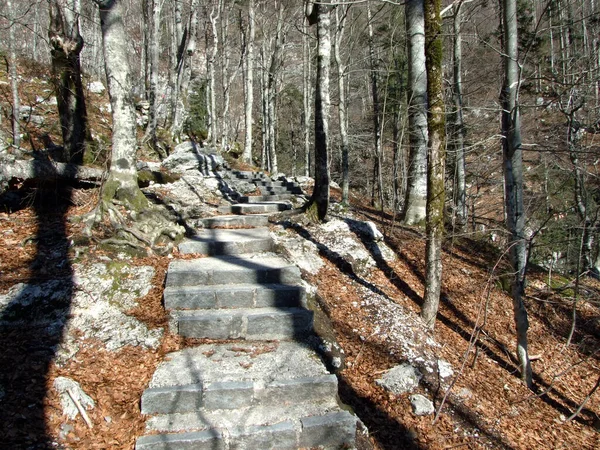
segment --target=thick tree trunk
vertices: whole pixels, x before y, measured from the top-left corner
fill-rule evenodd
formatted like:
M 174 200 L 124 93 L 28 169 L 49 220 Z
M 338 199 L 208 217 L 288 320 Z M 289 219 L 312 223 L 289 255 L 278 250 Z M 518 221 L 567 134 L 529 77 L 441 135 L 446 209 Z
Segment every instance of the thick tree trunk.
M 50 16 L 49 39 L 51 45 L 52 67 L 62 133 L 64 151 L 62 161 L 83 164 L 85 143 L 87 136 L 87 116 L 83 86 L 81 75 L 80 55 L 84 44 L 79 28 L 79 8 L 75 0 L 53 0 L 49 6 Z
M 427 144 L 428 140 L 427 123 L 427 77 L 425 61 L 425 43 L 424 4 L 423 0 L 407 0 L 405 7 L 405 11 L 408 39 L 409 77 L 409 108 L 408 112 L 409 120 L 410 146 L 408 180 L 403 212 L 403 221 L 409 225 L 423 224 L 426 214 L 427 190 Z
M 503 163 L 505 186 L 505 197 L 507 228 L 510 234 L 509 244 L 509 255 L 514 275 L 512 279 L 512 294 L 514 317 L 517 336 L 517 353 L 522 378 L 528 387 L 532 388 L 532 375 L 528 352 L 527 330 L 529 326 L 527 313 L 523 300 L 525 289 L 526 266 L 527 260 L 527 243 L 524 235 L 525 221 L 525 215 L 523 197 L 523 171 L 519 107 L 517 97 L 520 80 L 518 61 L 517 19 L 517 0 L 503 0 L 502 5 L 504 80 L 502 94 L 502 105 Z
M 254 0 L 248 0 L 248 27 L 246 36 L 245 81 L 244 87 L 245 105 L 245 126 L 244 149 L 242 159 L 245 163 L 252 164 L 253 125 L 253 107 L 254 93 L 253 89 L 254 81 L 254 52 L 255 30 L 255 19 Z
M 38 159 L 34 160 L 19 160 L 13 161 L 8 164 L 0 164 L 0 181 L 19 180 L 26 180 L 33 179 L 37 181 L 52 181 L 60 179 L 74 180 L 96 182 L 101 181 L 104 176 L 104 170 L 80 165 L 55 162 L 48 159 Z
M 454 29 L 453 62 L 454 100 L 455 113 L 454 111 L 454 132 L 455 168 L 456 172 L 454 190 L 454 199 L 456 214 L 456 221 L 458 228 L 462 230 L 466 227 L 468 214 L 466 200 L 466 165 L 464 143 L 464 129 L 463 110 L 462 87 L 462 44 L 461 29 L 462 15 L 461 11 L 462 1 L 455 6 L 453 25 Z
M 129 64 L 129 58 L 127 46 L 128 41 L 123 22 L 123 13 L 122 0 L 93 0 L 99 5 L 102 34 L 105 68 L 112 111 L 112 145 L 111 160 L 108 179 L 104 185 L 102 195 L 103 201 L 110 201 L 115 198 L 129 203 L 133 210 L 141 210 L 148 202 L 137 185 L 136 152 L 136 124 L 132 91 L 132 79 Z
M 21 106 L 18 88 L 17 59 L 15 45 L 15 31 L 16 23 L 14 19 L 14 8 L 12 0 L 7 0 L 6 6 L 9 16 L 9 37 L 8 46 L 9 76 L 11 84 L 12 102 L 12 121 L 13 143 L 14 147 L 19 148 L 21 139 L 20 132 L 20 112 Z
M 330 3 L 326 0 L 319 3 L 311 3 L 313 10 L 308 12 L 309 19 L 316 12 L 318 50 L 317 63 L 317 73 L 315 95 L 315 184 L 312 196 L 307 206 L 309 210 L 315 206 L 318 220 L 325 221 L 329 207 L 330 185 L 329 156 L 329 120 L 330 98 L 329 88 L 330 80 L 331 39 L 330 34 Z
M 144 139 L 144 141 L 149 142 L 151 148 L 160 155 L 157 143 L 158 109 L 158 87 L 159 80 L 158 80 L 160 52 L 160 30 L 162 2 L 165 0 L 149 0 L 149 15 L 151 24 L 148 37 L 148 53 L 150 73 L 149 74 L 149 89 L 148 96 L 149 106 L 148 123 Z
M 441 18 L 440 13 L 441 0 L 425 0 L 425 29 L 426 41 L 427 89 L 429 102 L 428 125 L 427 192 L 426 223 L 427 242 L 426 247 L 426 266 L 424 299 L 421 314 L 427 326 L 433 330 L 438 310 L 442 280 L 442 243 L 444 230 L 445 174 L 445 148 L 446 144 L 443 87 Z
M 348 133 L 347 110 L 346 87 L 348 74 L 347 67 L 342 61 L 340 50 L 345 28 L 346 19 L 350 5 L 347 5 L 341 12 L 339 7 L 335 11 L 337 29 L 334 42 L 334 55 L 338 72 L 338 88 L 339 94 L 338 105 L 339 123 L 341 147 L 342 173 L 342 203 L 346 205 L 349 203 L 349 142 Z

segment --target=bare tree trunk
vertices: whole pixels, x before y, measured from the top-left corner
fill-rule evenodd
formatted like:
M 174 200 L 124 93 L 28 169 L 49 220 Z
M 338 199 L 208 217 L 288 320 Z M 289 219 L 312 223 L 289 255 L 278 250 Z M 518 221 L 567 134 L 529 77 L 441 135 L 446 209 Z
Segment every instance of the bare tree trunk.
M 462 87 L 462 38 L 461 33 L 462 15 L 461 11 L 462 1 L 455 5 L 453 25 L 454 29 L 453 62 L 454 98 L 454 134 L 455 166 L 456 174 L 454 190 L 454 197 L 456 212 L 457 224 L 459 229 L 464 230 L 467 223 L 466 184 L 466 165 L 464 143 L 464 129 L 463 110 Z
M 312 92 L 310 78 L 312 71 L 311 71 L 310 48 L 308 36 L 307 18 L 305 17 L 303 21 L 303 34 L 302 38 L 303 52 L 303 117 L 304 155 L 305 155 L 304 174 L 306 177 L 310 176 L 311 157 L 310 148 L 310 123 L 311 111 L 310 100 Z
M 218 24 L 220 8 L 218 5 L 215 9 L 214 5 L 209 16 L 212 33 L 212 44 L 210 52 L 207 50 L 208 79 L 209 77 L 208 92 L 209 101 L 208 105 L 209 137 L 212 146 L 216 148 L 217 142 L 217 119 L 216 96 L 216 77 L 215 64 L 218 51 L 218 47 L 219 41 L 217 24 Z
M 53 73 L 63 140 L 63 161 L 82 165 L 84 158 L 85 141 L 87 137 L 87 116 L 83 86 L 81 75 L 80 56 L 84 44 L 79 27 L 79 6 L 77 0 L 53 0 L 49 7 L 50 16 L 49 39 L 52 46 L 51 50 Z
M 160 30 L 162 2 L 165 0 L 150 0 L 148 5 L 150 9 L 148 14 L 151 22 L 149 30 L 148 55 L 150 71 L 149 76 L 149 90 L 148 94 L 149 108 L 148 123 L 144 139 L 144 141 L 149 142 L 151 149 L 155 151 L 160 155 L 157 143 L 158 109 L 158 82 L 160 51 Z
M 426 260 L 425 291 L 421 315 L 427 326 L 433 330 L 438 310 L 442 280 L 442 242 L 444 230 L 445 174 L 445 147 L 446 143 L 445 126 L 445 114 L 443 92 L 442 50 L 442 40 L 441 36 L 442 20 L 440 14 L 440 0 L 425 0 L 425 27 L 426 45 L 427 87 L 429 103 L 428 126 L 427 191 L 426 222 L 427 241 L 426 246 Z
M 126 35 L 123 21 L 122 0 L 94 0 L 99 7 L 102 32 L 105 67 L 112 112 L 112 145 L 111 160 L 108 179 L 103 187 L 102 197 L 104 201 L 110 201 L 115 198 L 119 200 L 127 201 L 134 210 L 142 210 L 148 204 L 137 183 L 136 154 L 136 124 L 132 93 L 132 79 L 130 69 Z
M 375 56 L 373 27 L 372 22 L 372 15 L 370 5 L 370 1 L 367 1 L 367 17 L 368 25 L 369 47 L 370 75 L 371 89 L 373 104 L 373 113 L 372 111 L 373 120 L 374 154 L 375 158 L 373 174 L 374 175 L 371 201 L 371 205 L 375 207 L 375 191 L 377 186 L 379 197 L 379 207 L 383 210 L 384 206 L 382 164 L 382 145 L 380 119 L 380 114 L 381 107 L 379 97 L 377 74 L 378 70 L 377 63 Z
M 307 15 L 311 24 L 317 23 L 318 54 L 317 59 L 317 73 L 315 95 L 315 182 L 313 194 L 307 206 L 308 211 L 315 207 L 318 220 L 324 221 L 327 215 L 329 207 L 330 183 L 329 158 L 329 121 L 330 95 L 329 91 L 330 77 L 331 40 L 330 33 L 330 4 L 328 0 L 323 0 L 319 3 L 308 2 L 307 7 Z
M 405 8 L 406 22 L 408 38 L 409 70 L 409 113 L 410 150 L 407 189 L 403 212 L 403 221 L 409 225 L 421 224 L 425 220 L 427 197 L 427 144 L 428 140 L 427 121 L 427 79 L 425 61 L 425 45 L 424 4 L 423 0 L 407 0 Z
M 517 0 L 505 0 L 501 2 L 502 7 L 504 80 L 502 94 L 502 105 L 503 163 L 505 186 L 505 200 L 508 232 L 510 232 L 509 247 L 509 255 L 514 274 L 512 281 L 512 294 L 514 317 L 517 336 L 517 353 L 522 379 L 530 389 L 532 386 L 532 375 L 528 352 L 527 330 L 529 326 L 527 313 L 523 300 L 525 286 L 527 255 L 527 243 L 524 235 L 525 221 L 525 215 L 523 197 L 523 173 L 520 118 L 518 100 L 518 92 L 520 80 L 518 61 L 517 16 Z
M 284 4 L 280 1 L 279 7 L 275 40 L 273 45 L 267 78 L 267 113 L 269 118 L 268 125 L 269 128 L 268 133 L 269 143 L 268 147 L 269 151 L 269 170 L 273 173 L 277 173 L 278 169 L 276 145 L 277 116 L 276 113 L 277 91 L 277 79 L 279 74 L 279 70 L 281 66 L 281 54 L 284 43 Z
M 9 76 L 11 84 L 12 100 L 12 121 L 13 143 L 14 147 L 19 148 L 21 139 L 20 132 L 20 112 L 21 106 L 18 88 L 17 60 L 15 46 L 15 31 L 16 23 L 14 18 L 15 12 L 12 0 L 7 0 L 6 6 L 9 16 L 9 39 L 8 44 Z
M 349 142 L 348 133 L 347 110 L 346 87 L 348 74 L 347 67 L 342 61 L 340 50 L 344 34 L 347 15 L 351 5 L 347 5 L 341 12 L 339 7 L 335 9 L 335 13 L 337 30 L 335 35 L 334 46 L 334 55 L 338 71 L 338 89 L 339 93 L 338 106 L 339 121 L 341 148 L 342 170 L 342 203 L 346 205 L 349 203 Z
M 244 148 L 242 160 L 247 163 L 252 163 L 253 119 L 253 107 L 254 93 L 253 89 L 254 79 L 254 52 L 255 30 L 255 19 L 254 0 L 248 0 L 248 26 L 246 43 L 245 72 L 244 94 L 245 98 L 245 129 Z

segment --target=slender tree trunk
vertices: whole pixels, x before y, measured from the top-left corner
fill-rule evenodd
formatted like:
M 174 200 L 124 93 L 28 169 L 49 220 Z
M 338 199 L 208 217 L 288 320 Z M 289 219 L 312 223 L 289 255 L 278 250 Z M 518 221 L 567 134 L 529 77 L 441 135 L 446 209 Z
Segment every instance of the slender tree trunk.
M 318 54 L 317 59 L 317 73 L 315 95 L 315 184 L 312 196 L 307 206 L 309 210 L 315 206 L 318 220 L 325 221 L 329 207 L 330 183 L 329 156 L 329 121 L 330 95 L 329 91 L 330 77 L 331 40 L 330 33 L 330 4 L 328 0 L 322 0 L 319 4 L 309 2 L 307 16 L 314 19 L 317 25 Z
M 427 144 L 428 140 L 427 121 L 427 78 L 425 62 L 425 47 L 424 4 L 423 0 L 407 0 L 405 10 L 408 39 L 409 73 L 409 113 L 410 150 L 407 189 L 403 212 L 403 221 L 409 225 L 421 224 L 425 220 L 427 197 Z
M 219 41 L 217 23 L 218 25 L 220 7 L 213 8 L 210 14 L 210 22 L 212 34 L 212 43 L 211 50 L 207 52 L 208 77 L 209 79 L 208 87 L 209 105 L 208 103 L 209 139 L 213 147 L 216 147 L 217 143 L 217 119 L 216 96 L 216 73 L 215 66 Z
M 277 115 L 276 116 L 277 88 L 277 80 L 281 63 L 281 54 L 284 42 L 284 33 L 283 29 L 284 23 L 284 4 L 280 1 L 279 7 L 275 40 L 272 51 L 267 78 L 268 88 L 267 105 L 267 109 L 269 129 L 268 133 L 269 141 L 268 150 L 269 148 L 269 170 L 273 173 L 277 173 L 278 169 L 276 145 Z
M 454 120 L 454 132 L 455 166 L 456 173 L 454 193 L 457 223 L 459 229 L 463 231 L 467 223 L 467 219 L 468 213 L 466 201 L 466 165 L 464 143 L 464 130 L 463 109 L 462 86 L 462 38 L 461 33 L 462 15 L 461 11 L 462 1 L 455 5 L 453 25 L 454 29 L 453 62 L 454 98 L 454 105 L 455 109 Z
M 342 61 L 341 54 L 341 46 L 345 28 L 346 19 L 349 7 L 347 5 L 341 12 L 339 7 L 335 9 L 335 13 L 337 29 L 334 42 L 334 56 L 338 72 L 338 89 L 339 93 L 338 106 L 339 121 L 341 148 L 342 170 L 342 203 L 346 205 L 349 203 L 349 145 L 347 115 L 346 85 L 348 76 L 347 67 Z
M 372 21 L 372 15 L 369 0 L 367 3 L 367 12 L 369 43 L 370 79 L 373 104 L 373 126 L 374 148 L 375 161 L 374 164 L 373 192 L 371 200 L 372 207 L 375 205 L 375 187 L 377 186 L 379 197 L 379 207 L 383 210 L 384 206 L 382 164 L 382 146 L 380 121 L 381 117 L 381 107 L 379 99 L 378 82 L 378 70 L 374 46 L 374 37 Z
M 505 185 L 505 199 L 507 223 L 507 227 L 510 234 L 509 243 L 509 256 L 514 275 L 512 279 L 512 298 L 517 337 L 517 353 L 522 378 L 528 387 L 532 388 L 532 375 L 528 352 L 527 330 L 529 326 L 527 312 L 523 301 L 525 286 L 527 255 L 527 243 L 524 235 L 525 221 L 525 215 L 523 197 L 523 173 L 520 118 L 518 100 L 518 92 L 520 79 L 518 59 L 517 18 L 517 0 L 505 0 L 501 2 L 502 7 L 504 80 L 502 94 L 502 103 L 503 165 Z
M 248 0 L 248 26 L 246 43 L 245 74 L 244 94 L 245 98 L 245 129 L 244 148 L 242 160 L 247 163 L 252 163 L 253 117 L 253 105 L 254 95 L 253 91 L 254 77 L 254 52 L 255 30 L 255 19 L 254 0 Z
M 79 27 L 79 6 L 77 0 L 53 0 L 49 6 L 50 17 L 49 38 L 51 46 L 51 51 L 54 83 L 57 96 L 57 101 L 63 141 L 63 161 L 79 164 L 83 164 L 85 143 L 87 136 L 87 116 L 83 86 L 81 75 L 80 55 L 84 44 Z
M 311 104 L 310 100 L 312 93 L 310 78 L 312 72 L 311 70 L 310 49 L 307 23 L 308 19 L 305 17 L 303 21 L 303 33 L 302 37 L 303 53 L 303 113 L 302 117 L 303 123 L 304 151 L 305 159 L 304 170 L 304 174 L 306 177 L 310 176 L 310 168 L 311 164 L 310 151 L 310 132 Z
M 123 22 L 123 9 L 121 0 L 94 0 L 99 7 L 102 33 L 105 68 L 112 113 L 112 149 L 109 176 L 103 187 L 102 197 L 104 201 L 109 201 L 115 198 L 123 201 L 127 201 L 132 208 L 140 211 L 148 204 L 137 183 L 136 154 L 136 124 L 134 106 L 132 95 L 132 79 L 129 64 L 128 41 Z
M 426 224 L 427 241 L 426 246 L 426 267 L 424 299 L 421 314 L 427 326 L 433 330 L 435 324 L 439 303 L 442 278 L 442 242 L 444 230 L 445 174 L 445 148 L 446 144 L 445 127 L 445 116 L 443 92 L 442 46 L 440 6 L 441 0 L 426 0 L 425 5 L 426 62 L 427 70 L 427 88 L 429 102 L 428 125 L 427 191 Z
M 15 46 L 15 31 L 16 23 L 14 17 L 15 13 L 12 0 L 7 0 L 6 6 L 9 16 L 9 38 L 8 45 L 9 75 L 11 84 L 12 98 L 12 121 L 13 143 L 14 147 L 19 148 L 21 139 L 20 132 L 20 113 L 21 105 L 18 87 L 17 60 Z
M 149 90 L 148 94 L 149 108 L 148 123 L 145 135 L 143 140 L 148 142 L 153 150 L 160 154 L 158 149 L 157 140 L 158 112 L 158 83 L 160 51 L 160 30 L 162 2 L 165 0 L 150 0 L 149 5 L 150 9 L 149 14 L 151 24 L 149 31 L 148 53 L 150 73 L 149 74 Z

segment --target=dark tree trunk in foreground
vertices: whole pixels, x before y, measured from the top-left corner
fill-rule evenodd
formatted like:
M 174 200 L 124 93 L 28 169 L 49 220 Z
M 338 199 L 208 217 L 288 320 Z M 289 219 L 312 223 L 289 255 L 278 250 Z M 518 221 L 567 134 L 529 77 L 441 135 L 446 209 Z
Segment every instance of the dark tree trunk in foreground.
M 527 255 L 527 243 L 524 235 L 525 221 L 525 215 L 523 197 L 523 171 L 519 106 L 517 100 L 517 95 L 520 81 L 518 61 L 517 18 L 517 0 L 503 0 L 502 8 L 504 79 L 501 99 L 502 104 L 503 165 L 505 184 L 505 203 L 507 227 L 510 234 L 509 243 L 509 255 L 513 273 L 511 290 L 517 337 L 517 353 L 522 378 L 528 387 L 532 388 L 532 375 L 528 352 L 528 344 L 527 331 L 529 326 L 527 313 L 524 302 Z
M 330 98 L 329 90 L 330 74 L 331 41 L 330 32 L 330 6 L 326 0 L 318 4 L 309 2 L 307 6 L 307 15 L 311 24 L 317 23 L 318 54 L 317 59 L 317 73 L 315 95 L 315 182 L 313 194 L 306 208 L 309 212 L 315 207 L 318 220 L 322 221 L 326 218 L 329 208 L 330 186 L 330 176 L 328 156 L 329 150 L 329 120 Z
M 87 135 L 87 116 L 84 93 L 81 75 L 80 54 L 83 48 L 84 42 L 79 29 L 79 13 L 74 0 L 53 0 L 49 6 L 50 16 L 49 39 L 51 46 L 52 67 L 62 133 L 64 150 L 62 160 L 82 165 L 84 157 L 85 142 Z
M 446 143 L 445 126 L 445 114 L 443 92 L 442 47 L 440 4 L 440 0 L 426 0 L 425 5 L 426 63 L 427 71 L 427 89 L 429 102 L 428 123 L 427 191 L 426 224 L 427 241 L 426 246 L 426 269 L 425 292 L 421 314 L 426 324 L 430 329 L 434 327 L 439 304 L 442 276 L 442 242 L 444 230 L 444 213 L 445 191 L 444 177 L 445 173 L 445 147 Z

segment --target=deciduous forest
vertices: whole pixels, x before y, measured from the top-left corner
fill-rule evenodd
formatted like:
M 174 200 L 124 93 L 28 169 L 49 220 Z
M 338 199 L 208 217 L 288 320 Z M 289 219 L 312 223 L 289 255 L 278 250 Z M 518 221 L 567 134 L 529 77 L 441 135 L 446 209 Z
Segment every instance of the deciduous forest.
M 145 303 L 126 313 L 155 329 L 168 321 L 160 303 L 166 267 L 188 226 L 145 188 L 175 181 L 167 171 L 153 169 L 185 142 L 221 156 L 231 167 L 304 183 L 306 200 L 283 219 L 322 229 L 346 213 L 375 224 L 398 259 L 393 264 L 373 253 L 376 266 L 364 278 L 295 226 L 288 227 L 317 246 L 326 266 L 306 276 L 317 288 L 347 364 L 338 374 L 341 396 L 369 429 L 369 448 L 598 448 L 600 444 L 600 153 L 600 3 L 591 0 L 6 0 L 0 7 L 0 256 L 0 300 L 17 284 L 51 279 L 50 265 L 66 278 L 73 278 L 76 258 L 108 258 L 125 248 L 134 252 L 132 266 L 150 265 L 157 271 Z M 158 348 L 135 351 L 125 346 L 117 357 L 95 341 L 59 364 L 54 353 L 62 339 L 46 330 L 51 351 L 33 362 L 15 362 L 39 346 L 28 333 L 17 332 L 6 301 L 0 301 L 0 366 L 24 364 L 22 370 L 0 374 L 0 419 L 10 427 L 0 433 L 15 448 L 106 448 L 131 448 L 145 425 L 138 406 L 141 389 L 164 354 L 191 343 L 166 334 Z M 385 391 L 373 380 L 404 358 L 379 334 L 386 311 L 355 312 L 366 285 L 418 317 L 422 341 L 435 337 L 441 354 L 455 369 L 451 385 L 427 384 L 437 410 L 432 416 L 414 417 L 407 399 Z M 51 381 L 62 375 L 77 379 L 101 401 L 122 406 L 98 406 L 95 430 L 87 430 L 84 421 L 64 431 Z M 18 422 L 31 419 L 17 393 L 28 385 L 14 380 L 31 370 L 35 365 L 30 413 L 38 419 L 29 438 Z M 114 379 L 99 381 L 90 365 L 95 353 L 103 372 L 116 363 Z M 208 206 L 219 203 L 210 193 L 194 199 Z M 144 366 L 144 376 L 128 376 L 130 365 Z M 73 283 L 69 296 L 83 287 Z

